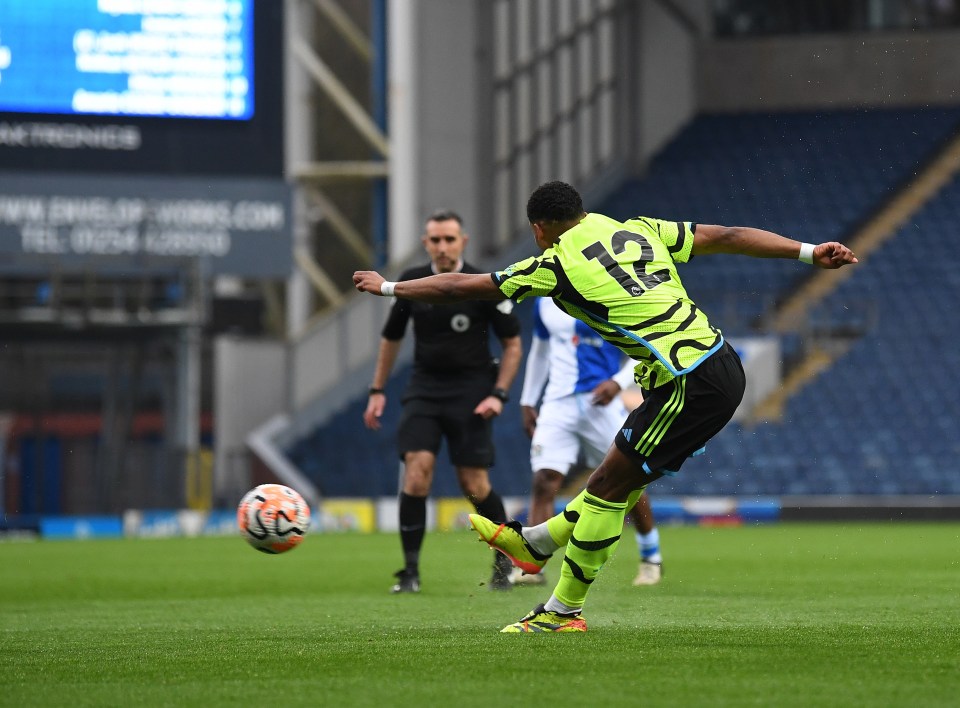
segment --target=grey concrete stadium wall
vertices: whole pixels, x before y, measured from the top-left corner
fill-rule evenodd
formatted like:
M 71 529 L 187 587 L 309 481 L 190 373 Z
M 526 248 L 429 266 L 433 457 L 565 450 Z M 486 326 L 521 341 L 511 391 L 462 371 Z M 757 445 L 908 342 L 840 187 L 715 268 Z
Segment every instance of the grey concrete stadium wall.
M 945 105 L 960 103 L 960 32 L 943 30 L 934 32 L 875 33 L 852 35 L 818 35 L 701 42 L 698 59 L 699 109 L 703 112 L 725 112 L 759 110 L 851 108 L 856 107 Z
M 389 260 L 396 265 L 423 254 L 419 239 L 426 215 L 439 208 L 455 209 L 463 217 L 467 231 L 480 241 L 481 209 L 477 198 L 480 193 L 480 147 L 477 137 L 486 116 L 479 87 L 480 53 L 477 4 L 470 2 L 449 2 L 445 0 L 406 0 L 391 8 L 389 41 L 391 174 L 390 187 Z
M 632 72 L 628 73 L 636 103 L 632 114 L 628 114 L 635 152 L 634 159 L 640 167 L 669 141 L 697 113 L 697 50 L 700 30 L 685 23 L 665 5 L 651 2 L 637 5 L 638 39 L 634 44 L 637 54 Z M 683 10 L 688 13 L 697 8 L 697 3 L 687 3 L 692 6 Z

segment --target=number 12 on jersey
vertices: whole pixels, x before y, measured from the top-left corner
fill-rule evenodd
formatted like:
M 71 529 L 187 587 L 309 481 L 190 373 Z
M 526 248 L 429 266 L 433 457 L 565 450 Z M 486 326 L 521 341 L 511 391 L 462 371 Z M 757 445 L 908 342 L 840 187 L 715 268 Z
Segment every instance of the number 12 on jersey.
M 643 236 L 629 231 L 620 230 L 611 237 L 612 255 L 601 242 L 595 242 L 582 250 L 582 254 L 589 259 L 598 261 L 629 295 L 636 297 L 670 279 L 669 270 L 662 269 L 653 273 L 646 273 L 646 265 L 654 260 L 654 249 Z M 614 256 L 625 252 L 627 242 L 633 242 L 639 245 L 641 250 L 640 257 L 633 262 L 634 278 L 615 260 Z

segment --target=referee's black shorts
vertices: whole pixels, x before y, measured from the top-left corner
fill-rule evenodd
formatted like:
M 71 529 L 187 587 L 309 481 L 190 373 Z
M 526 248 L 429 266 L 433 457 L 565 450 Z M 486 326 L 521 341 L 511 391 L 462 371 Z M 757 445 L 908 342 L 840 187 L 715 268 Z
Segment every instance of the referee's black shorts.
M 648 474 L 659 472 L 669 474 L 677 472 L 687 458 L 701 451 L 707 442 L 729 422 L 741 401 L 745 390 L 745 377 L 741 361 L 733 348 L 727 342 L 692 371 L 648 392 L 642 404 L 629 415 L 614 441 L 618 448 Z
M 474 408 L 492 392 L 496 372 L 485 371 L 473 376 L 457 377 L 444 380 L 437 378 L 417 381 L 416 373 L 403 397 L 403 406 L 397 434 L 399 454 L 401 461 L 407 452 L 424 451 L 438 453 L 442 439 L 446 439 L 450 463 L 455 466 L 488 468 L 494 464 L 493 422 L 473 413 Z

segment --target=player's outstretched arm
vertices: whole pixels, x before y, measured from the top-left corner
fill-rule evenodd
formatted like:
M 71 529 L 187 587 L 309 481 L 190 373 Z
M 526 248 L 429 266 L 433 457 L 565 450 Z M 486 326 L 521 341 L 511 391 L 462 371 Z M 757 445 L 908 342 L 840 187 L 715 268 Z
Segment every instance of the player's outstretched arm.
M 429 303 L 442 303 L 469 300 L 503 300 L 507 297 L 499 290 L 489 274 L 442 273 L 417 279 L 394 282 L 387 281 L 376 271 L 356 271 L 353 276 L 353 282 L 358 291 L 379 295 L 394 296 Z
M 824 269 L 836 269 L 845 265 L 858 263 L 858 259 L 849 248 L 838 242 L 825 242 L 814 246 L 791 239 L 772 232 L 750 227 L 732 227 L 698 224 L 695 232 L 692 253 L 696 255 L 716 253 L 739 254 L 762 258 L 802 259 Z

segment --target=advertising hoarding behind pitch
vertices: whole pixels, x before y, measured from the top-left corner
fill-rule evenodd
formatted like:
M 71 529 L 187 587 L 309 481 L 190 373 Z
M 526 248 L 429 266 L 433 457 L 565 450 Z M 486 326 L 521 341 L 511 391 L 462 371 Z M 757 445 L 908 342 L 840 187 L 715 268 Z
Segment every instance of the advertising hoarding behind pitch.
M 283 180 L 263 178 L 210 179 L 137 176 L 130 177 L 0 174 L 0 274 L 44 276 L 54 270 L 87 270 L 118 273 L 140 273 L 169 268 L 170 264 L 200 258 L 207 274 L 265 278 L 285 278 L 291 270 L 291 190 Z

